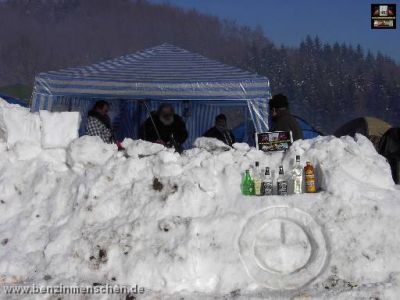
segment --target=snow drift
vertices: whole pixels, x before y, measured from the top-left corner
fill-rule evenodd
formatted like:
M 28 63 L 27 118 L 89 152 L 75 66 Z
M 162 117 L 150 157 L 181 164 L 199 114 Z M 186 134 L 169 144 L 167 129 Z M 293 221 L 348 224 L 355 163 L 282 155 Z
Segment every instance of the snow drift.
M 212 140 L 203 138 L 196 141 L 196 147 L 180 155 L 162 146 L 142 141 L 125 140 L 126 153 L 118 152 L 115 146 L 102 143 L 98 137 L 75 138 L 80 119 L 74 114 L 31 114 L 19 107 L 0 102 L 0 126 L 3 140 L 0 144 L 0 284 L 12 283 L 53 285 L 58 284 L 103 284 L 140 285 L 147 289 L 145 296 L 152 300 L 157 295 L 201 297 L 217 296 L 262 298 L 271 297 L 325 298 L 358 296 L 363 297 L 394 298 L 399 294 L 400 254 L 400 195 L 391 178 L 389 166 L 364 136 L 358 135 L 356 139 L 327 137 L 295 142 L 287 153 L 267 154 L 237 143 L 232 150 Z M 276 171 L 281 163 L 286 171 L 292 167 L 296 153 L 303 161 L 310 160 L 315 165 L 322 192 L 317 194 L 259 197 L 242 197 L 239 189 L 242 172 L 256 161 Z M 262 251 L 251 254 L 283 272 L 275 283 L 267 269 L 252 270 L 245 258 L 246 246 L 241 239 L 253 230 L 245 231 L 272 212 L 271 225 L 261 231 L 273 238 L 276 222 L 286 222 L 288 232 L 286 239 L 301 244 L 303 248 L 290 248 L 288 252 Z M 294 267 L 305 270 L 310 281 L 297 283 L 290 272 Z M 56 126 L 44 126 L 45 118 L 55 124 L 69 123 L 60 132 Z M 316 269 L 307 266 L 323 251 Z M 302 230 L 311 224 L 317 229 L 303 235 Z M 296 213 L 305 223 L 296 223 Z M 308 236 L 320 232 L 318 239 Z

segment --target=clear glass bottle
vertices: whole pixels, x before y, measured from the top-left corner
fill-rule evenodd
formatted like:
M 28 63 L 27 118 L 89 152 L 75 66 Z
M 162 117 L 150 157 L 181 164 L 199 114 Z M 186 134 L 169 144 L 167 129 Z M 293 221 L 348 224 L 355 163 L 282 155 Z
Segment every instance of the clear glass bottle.
M 295 194 L 302 194 L 303 192 L 303 168 L 300 163 L 300 157 L 298 154 L 296 157 L 296 162 L 294 167 L 292 171 L 293 192 Z
M 258 196 L 261 195 L 261 187 L 262 181 L 260 168 L 259 163 L 257 160 L 255 163 L 255 166 L 253 174 L 254 190 L 254 194 Z

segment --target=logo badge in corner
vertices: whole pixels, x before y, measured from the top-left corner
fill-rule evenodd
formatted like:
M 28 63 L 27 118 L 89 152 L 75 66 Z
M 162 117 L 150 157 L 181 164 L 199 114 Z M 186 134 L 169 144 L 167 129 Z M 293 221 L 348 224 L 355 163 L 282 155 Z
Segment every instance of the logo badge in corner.
M 390 4 L 384 3 L 386 4 L 371 4 L 371 29 L 396 29 L 396 4 Z

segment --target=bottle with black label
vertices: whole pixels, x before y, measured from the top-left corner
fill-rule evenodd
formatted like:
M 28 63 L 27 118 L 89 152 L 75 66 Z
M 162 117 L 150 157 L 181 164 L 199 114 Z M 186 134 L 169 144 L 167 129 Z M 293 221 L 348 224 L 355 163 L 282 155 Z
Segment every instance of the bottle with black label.
M 264 195 L 272 195 L 273 193 L 273 181 L 270 172 L 270 168 L 268 167 L 266 167 L 264 176 L 262 181 L 262 185 L 261 194 Z
M 284 172 L 282 164 L 279 168 L 279 175 L 277 181 L 277 194 L 283 196 L 289 195 L 288 194 L 288 183 L 284 175 Z

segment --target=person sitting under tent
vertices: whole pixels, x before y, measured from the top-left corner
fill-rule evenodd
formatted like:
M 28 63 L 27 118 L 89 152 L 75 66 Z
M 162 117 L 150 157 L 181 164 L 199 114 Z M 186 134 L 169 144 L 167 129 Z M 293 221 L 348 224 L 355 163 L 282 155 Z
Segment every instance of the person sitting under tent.
M 103 100 L 101 100 L 96 102 L 92 110 L 90 110 L 88 114 L 87 127 L 86 134 L 92 136 L 98 136 L 106 143 L 114 143 L 115 141 L 111 125 L 111 121 L 108 115 L 109 107 L 109 103 Z
M 269 103 L 270 112 L 272 121 L 273 122 L 272 131 L 281 131 L 292 132 L 293 140 L 303 139 L 303 135 L 302 131 L 298 122 L 291 114 L 289 109 L 288 101 L 286 96 L 282 94 L 278 94 L 273 96 Z
M 215 119 L 215 123 L 214 127 L 211 128 L 206 131 L 203 135 L 205 137 L 217 138 L 219 140 L 230 146 L 234 143 L 235 143 L 235 138 L 231 130 L 228 129 L 226 116 L 223 114 L 218 114 Z
M 139 137 L 144 140 L 165 145 L 166 147 L 173 148 L 178 152 L 182 152 L 182 144 L 186 141 L 188 134 L 185 123 L 181 117 L 176 114 L 172 105 L 165 103 L 160 105 L 156 112 L 151 112 L 149 117 L 141 126 L 139 132 Z

